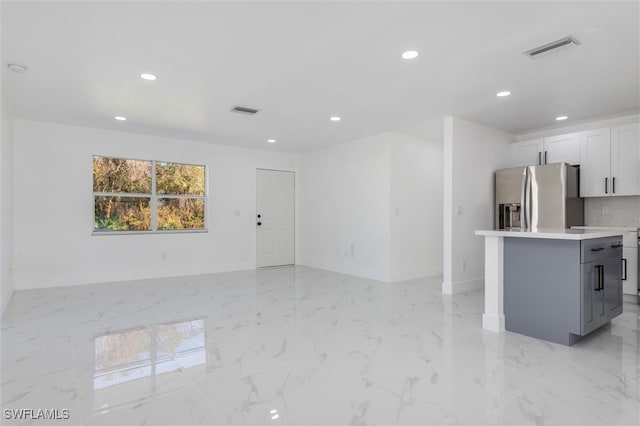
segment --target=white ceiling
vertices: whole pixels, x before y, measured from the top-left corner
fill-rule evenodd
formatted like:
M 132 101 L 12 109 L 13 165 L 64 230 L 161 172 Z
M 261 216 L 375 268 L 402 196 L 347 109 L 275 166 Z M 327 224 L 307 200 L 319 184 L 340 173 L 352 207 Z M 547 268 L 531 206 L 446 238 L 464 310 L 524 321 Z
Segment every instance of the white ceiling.
M 2 2 L 2 84 L 7 101 L 15 117 L 285 151 L 303 152 L 379 133 L 424 128 L 450 114 L 515 133 L 554 125 L 556 115 L 569 115 L 570 121 L 640 111 L 640 30 L 638 1 L 568 2 L 299 2 L 6 2 Z M 533 61 L 521 52 L 571 34 L 583 44 Z M 228 112 L 234 104 L 262 110 L 253 117 Z M 401 52 L 415 48 L 421 54 L 413 63 L 400 59 Z M 6 62 L 27 65 L 26 75 L 7 71 Z M 159 80 L 147 83 L 137 76 L 143 72 L 155 73 Z M 506 99 L 494 96 L 501 89 L 514 93 Z M 114 122 L 113 115 L 126 115 L 127 122 Z M 343 117 L 340 123 L 329 122 L 331 114 Z M 277 144 L 266 144 L 268 138 L 277 138 Z

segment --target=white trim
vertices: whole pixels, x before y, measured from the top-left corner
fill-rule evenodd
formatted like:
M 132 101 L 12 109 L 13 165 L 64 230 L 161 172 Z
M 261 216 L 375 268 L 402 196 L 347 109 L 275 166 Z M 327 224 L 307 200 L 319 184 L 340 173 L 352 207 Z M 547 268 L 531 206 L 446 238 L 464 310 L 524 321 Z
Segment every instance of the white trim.
M 499 333 L 505 331 L 505 315 L 500 315 L 490 314 L 484 313 L 482 317 L 482 323 L 483 329 Z
M 15 292 L 16 291 L 12 289 L 5 293 L 7 294 L 2 294 L 2 306 L 0 306 L 0 318 L 3 315 L 13 296 Z
M 360 268 L 350 266 L 346 267 L 336 264 L 311 261 L 301 261 L 299 265 L 343 274 L 353 276 L 364 278 L 387 283 L 390 283 L 389 278 L 385 271 L 378 271 L 370 269 Z
M 484 278 L 481 277 L 468 280 L 456 281 L 452 283 L 443 280 L 442 289 L 443 294 L 451 295 L 481 289 L 484 287 Z
M 133 275 L 124 279 L 102 279 L 89 281 L 75 282 L 65 279 L 63 284 L 58 282 L 44 281 L 42 279 L 23 281 L 21 283 L 20 289 L 15 291 L 39 289 L 47 289 L 110 283 L 114 283 L 155 279 L 174 278 L 230 272 L 251 271 L 255 271 L 255 265 L 248 262 L 241 262 L 239 263 L 234 263 L 218 265 L 208 269 L 202 268 L 195 269 L 187 273 L 176 275 L 167 275 L 160 272 L 154 268 L 148 268 L 142 271 L 138 271 Z
M 503 299 L 504 281 L 504 237 L 500 236 L 485 236 L 485 312 L 483 316 L 483 328 L 496 332 L 505 332 L 505 327 Z
M 188 234 L 207 233 L 210 231 L 207 229 L 176 229 L 172 230 L 170 229 L 166 230 L 162 230 L 150 231 L 117 231 L 95 230 L 92 232 L 92 236 L 115 235 L 151 235 L 174 234 L 178 233 L 183 234 Z
M 391 282 L 398 282 L 428 277 L 432 277 L 442 275 L 442 267 L 437 267 L 433 268 L 425 268 L 417 270 L 410 270 L 392 273 L 391 278 Z

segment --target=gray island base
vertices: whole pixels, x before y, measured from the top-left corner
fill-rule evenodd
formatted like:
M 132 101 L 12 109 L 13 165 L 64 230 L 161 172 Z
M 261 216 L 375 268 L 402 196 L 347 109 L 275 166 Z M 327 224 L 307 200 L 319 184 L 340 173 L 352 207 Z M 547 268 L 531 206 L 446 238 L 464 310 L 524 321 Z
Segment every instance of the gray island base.
M 565 345 L 572 345 L 588 334 L 622 313 L 622 286 L 621 282 L 622 246 L 621 237 L 578 240 L 504 238 L 504 303 L 505 329 L 511 331 Z
M 535 230 L 510 229 L 506 230 L 476 230 L 476 234 L 485 238 L 485 310 L 482 319 L 484 330 L 501 333 L 506 330 L 565 345 L 572 345 L 622 313 L 622 235 L 616 230 L 539 229 Z

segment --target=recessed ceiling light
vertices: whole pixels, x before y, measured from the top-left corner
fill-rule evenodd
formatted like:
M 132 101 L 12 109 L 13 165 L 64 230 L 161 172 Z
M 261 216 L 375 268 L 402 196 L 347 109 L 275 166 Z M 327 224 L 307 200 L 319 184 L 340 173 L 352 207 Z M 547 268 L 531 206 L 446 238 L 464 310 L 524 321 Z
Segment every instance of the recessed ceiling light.
M 568 116 L 559 116 L 554 119 L 557 121 L 562 121 L 568 119 Z
M 115 116 L 114 119 L 118 121 L 125 121 L 127 120 L 126 117 L 122 116 Z
M 337 116 L 333 116 L 329 118 L 331 119 L 329 120 L 336 122 L 341 120 L 341 117 Z
M 140 74 L 140 76 L 142 79 L 151 81 L 156 80 L 157 77 L 155 75 L 148 73 L 142 73 L 144 74 Z
M 270 143 L 274 143 L 277 141 L 274 139 L 268 139 L 267 142 Z
M 27 69 L 26 67 L 18 64 L 7 64 L 8 69 L 14 72 L 19 73 L 26 73 Z
M 410 50 L 412 51 L 406 51 L 401 55 L 403 59 L 409 59 L 407 60 L 414 59 L 420 54 L 416 51 Z
M 512 93 L 509 91 L 501 91 L 497 93 L 496 96 L 501 97 L 505 97 L 510 95 Z

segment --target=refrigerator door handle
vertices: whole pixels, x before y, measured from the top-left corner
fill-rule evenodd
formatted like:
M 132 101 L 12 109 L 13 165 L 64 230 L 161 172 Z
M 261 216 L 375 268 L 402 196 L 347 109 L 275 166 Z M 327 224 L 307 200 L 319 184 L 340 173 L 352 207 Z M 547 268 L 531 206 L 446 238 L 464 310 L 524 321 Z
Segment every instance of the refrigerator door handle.
M 530 195 L 529 168 L 525 168 L 522 181 L 521 202 L 521 206 L 523 222 L 523 229 L 530 229 L 530 203 L 529 199 Z
M 542 164 L 541 155 L 543 153 L 539 152 L 538 153 L 538 165 L 541 165 Z

